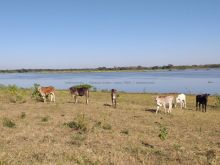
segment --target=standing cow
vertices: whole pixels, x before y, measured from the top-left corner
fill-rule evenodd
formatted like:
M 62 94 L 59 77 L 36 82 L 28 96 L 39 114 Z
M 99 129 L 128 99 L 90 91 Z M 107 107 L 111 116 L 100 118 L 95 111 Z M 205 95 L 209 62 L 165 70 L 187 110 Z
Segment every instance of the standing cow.
M 111 94 L 112 106 L 116 108 L 117 100 L 116 102 L 117 94 L 117 90 L 115 89 L 111 89 Z
M 206 109 L 208 101 L 208 96 L 211 94 L 203 94 L 201 95 L 197 95 L 196 98 L 196 109 L 197 111 L 199 105 L 199 111 L 200 109 L 201 104 L 202 106 L 202 113 L 203 111 L 206 112 Z
M 183 108 L 186 108 L 186 95 L 184 94 L 179 94 L 176 98 L 175 108 L 177 106 L 177 102 L 178 104 L 179 102 L 181 109 Z
M 53 100 L 55 103 L 55 88 L 51 86 L 45 87 L 43 87 L 39 86 L 38 89 L 38 91 L 43 98 L 44 102 L 46 102 L 46 98 L 49 94 L 50 95 L 50 99 L 51 103 Z
M 169 105 L 168 112 L 169 113 L 171 113 L 173 104 L 174 96 L 157 96 L 156 99 L 157 108 L 156 113 L 157 115 L 160 106 L 163 106 L 165 111 L 166 114 L 167 109 L 166 111 L 166 106 Z
M 73 96 L 76 104 L 77 102 L 77 96 L 85 96 L 86 98 L 86 104 L 88 104 L 89 94 L 89 88 L 82 87 L 78 88 L 74 87 L 71 87 L 69 88 L 70 92 L 71 96 L 72 94 L 72 98 Z

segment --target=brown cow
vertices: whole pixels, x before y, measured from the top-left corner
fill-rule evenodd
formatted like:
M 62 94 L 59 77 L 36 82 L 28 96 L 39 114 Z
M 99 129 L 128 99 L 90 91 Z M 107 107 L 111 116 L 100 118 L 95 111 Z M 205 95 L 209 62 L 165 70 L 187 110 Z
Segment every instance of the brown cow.
M 71 94 L 73 98 L 74 96 L 75 102 L 76 104 L 77 102 L 77 96 L 85 96 L 86 98 L 86 104 L 88 104 L 89 93 L 89 89 L 87 88 L 82 87 L 80 88 L 70 87 L 69 90 L 70 90 L 70 94 Z
M 44 102 L 46 102 L 46 98 L 49 94 L 51 98 L 50 100 L 51 102 L 54 101 L 55 103 L 55 88 L 51 86 L 45 87 L 40 87 L 39 85 L 38 90 L 39 92 L 43 98 Z
M 117 94 L 117 90 L 115 89 L 111 89 L 111 94 L 112 106 L 116 108 L 116 105 L 117 101 L 116 103 Z

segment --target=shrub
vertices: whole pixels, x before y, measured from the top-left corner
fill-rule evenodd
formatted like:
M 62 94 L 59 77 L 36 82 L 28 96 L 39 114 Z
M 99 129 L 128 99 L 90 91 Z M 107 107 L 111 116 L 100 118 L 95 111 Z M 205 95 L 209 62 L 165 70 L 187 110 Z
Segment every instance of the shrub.
M 20 118 L 23 119 L 26 117 L 26 113 L 24 112 L 22 112 Z
M 161 140 L 165 140 L 167 138 L 168 134 L 168 129 L 166 127 L 162 127 L 161 125 L 159 137 Z
M 216 106 L 220 106 L 220 96 L 216 96 L 215 98 L 216 100 L 215 106 L 216 104 Z
M 77 116 L 77 118 L 73 121 L 67 122 L 69 123 L 65 123 L 63 124 L 75 130 L 85 132 L 87 131 L 87 124 L 86 123 L 84 113 L 83 115 Z
M 11 120 L 7 118 L 4 118 L 3 121 L 3 126 L 6 127 L 11 128 L 15 128 L 16 126 L 16 124 Z
M 125 129 L 120 132 L 127 135 L 129 134 L 129 130 L 127 129 Z
M 7 88 L 9 95 L 9 101 L 13 103 L 18 103 L 16 102 L 24 103 L 27 101 L 25 100 L 22 92 L 20 88 L 19 88 L 15 85 L 9 85 Z
M 42 99 L 41 95 L 38 90 L 38 88 L 40 85 L 35 83 L 33 88 L 32 89 L 33 92 L 32 93 L 31 98 L 37 101 L 42 101 Z
M 47 122 L 49 120 L 49 116 L 46 116 L 42 118 L 41 121 L 43 122 Z
M 103 125 L 102 128 L 106 130 L 111 130 L 112 128 L 113 127 L 109 124 L 107 123 Z
M 89 89 L 93 87 L 92 86 L 88 84 L 79 84 L 81 85 L 72 86 L 75 88 L 85 88 Z

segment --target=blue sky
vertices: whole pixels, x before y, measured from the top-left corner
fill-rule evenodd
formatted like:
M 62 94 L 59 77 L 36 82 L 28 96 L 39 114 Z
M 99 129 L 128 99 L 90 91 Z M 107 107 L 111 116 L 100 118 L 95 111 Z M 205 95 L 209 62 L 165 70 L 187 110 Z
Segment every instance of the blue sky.
M 135 66 L 137 65 L 148 66 L 174 64 L 174 65 L 220 63 L 220 0 L 18 0 L 0 0 L 0 69 L 39 68 L 90 68 L 102 66 L 112 67 L 115 66 Z

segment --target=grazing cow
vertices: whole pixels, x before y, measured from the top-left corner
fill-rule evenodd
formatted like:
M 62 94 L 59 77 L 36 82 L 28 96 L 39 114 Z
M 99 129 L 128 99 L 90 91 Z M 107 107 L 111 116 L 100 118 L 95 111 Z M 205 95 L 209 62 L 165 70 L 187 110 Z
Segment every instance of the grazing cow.
M 183 108 L 186 108 L 186 98 L 185 94 L 179 94 L 176 98 L 176 102 L 175 107 L 177 106 L 177 102 L 178 104 L 179 102 L 181 109 Z
M 174 96 L 157 96 L 156 98 L 157 108 L 156 113 L 157 115 L 160 106 L 163 106 L 165 111 L 166 114 L 166 107 L 167 103 L 169 106 L 168 113 L 171 113 L 173 104 Z
M 111 89 L 111 94 L 112 106 L 116 108 L 116 102 L 117 94 L 117 90 L 115 89 Z
M 82 87 L 80 88 L 70 87 L 69 90 L 70 90 L 70 94 L 71 94 L 73 98 L 74 96 L 75 102 L 76 104 L 77 102 L 77 96 L 85 96 L 86 98 L 86 104 L 88 104 L 89 93 L 89 89 L 87 88 Z
M 207 103 L 208 101 L 208 96 L 211 94 L 203 94 L 201 95 L 197 95 L 196 98 L 196 109 L 197 111 L 199 105 L 199 111 L 200 109 L 200 105 L 202 105 L 202 113 L 203 111 L 206 112 Z
M 55 91 L 54 87 L 51 86 L 47 87 L 40 87 L 39 85 L 38 90 L 39 92 L 43 98 L 44 102 L 46 102 L 46 98 L 49 94 L 51 98 L 50 102 L 51 100 L 51 102 L 54 101 L 55 103 Z

